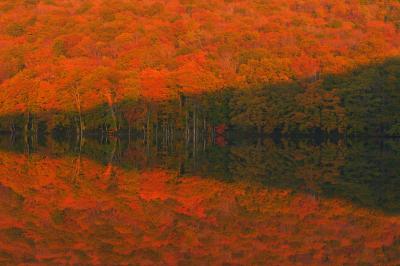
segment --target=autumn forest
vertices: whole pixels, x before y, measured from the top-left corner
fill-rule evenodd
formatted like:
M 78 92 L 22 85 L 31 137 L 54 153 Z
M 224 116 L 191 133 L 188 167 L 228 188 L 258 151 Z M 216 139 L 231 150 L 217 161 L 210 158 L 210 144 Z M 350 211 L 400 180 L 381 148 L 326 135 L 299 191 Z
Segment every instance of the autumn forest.
M 33 135 L 43 132 L 67 132 L 81 136 L 92 132 L 153 136 L 157 133 L 194 139 L 200 136 L 217 134 L 217 130 L 233 129 L 243 130 L 257 135 L 280 134 L 302 134 L 390 136 L 400 136 L 400 92 L 399 87 L 400 63 L 398 58 L 400 46 L 400 3 L 396 1 L 373 1 L 363 0 L 341 1 L 283 1 L 226 0 L 198 1 L 192 0 L 146 1 L 15 0 L 0 2 L 0 125 L 3 132 Z
M 318 266 L 322 265 L 393 266 L 400 264 L 400 0 L 0 0 L 0 265 L 112 265 L 225 265 Z

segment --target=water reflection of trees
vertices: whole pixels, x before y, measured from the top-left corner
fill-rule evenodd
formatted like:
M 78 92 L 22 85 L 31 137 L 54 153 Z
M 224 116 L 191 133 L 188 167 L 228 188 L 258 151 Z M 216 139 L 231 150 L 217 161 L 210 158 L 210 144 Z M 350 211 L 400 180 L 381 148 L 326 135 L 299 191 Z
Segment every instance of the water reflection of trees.
M 125 168 L 141 171 L 155 169 L 164 169 L 177 173 L 177 178 L 185 178 L 185 176 L 200 176 L 227 181 L 246 181 L 259 183 L 276 188 L 289 188 L 296 192 L 308 193 L 316 197 L 342 198 L 366 207 L 392 212 L 400 212 L 400 155 L 400 142 L 393 140 L 353 140 L 325 141 L 319 144 L 306 139 L 298 140 L 278 140 L 267 139 L 262 142 L 244 142 L 233 145 L 215 145 L 206 141 L 200 145 L 189 145 L 185 142 L 176 141 L 167 143 L 162 140 L 152 143 L 143 143 L 143 139 L 129 140 L 115 138 L 103 140 L 89 139 L 85 140 L 83 147 L 78 147 L 74 141 L 58 140 L 49 138 L 45 141 L 40 141 L 41 145 L 29 149 L 30 153 L 35 151 L 58 156 L 69 155 L 76 158 L 76 177 L 81 170 L 81 156 L 100 162 L 108 167 L 111 176 L 113 165 Z M 3 149 L 13 150 L 27 153 L 27 149 L 15 139 L 11 145 L 9 139 L 1 139 Z
M 91 265 L 136 265 L 145 262 L 152 265 L 200 265 L 207 259 L 208 264 L 264 265 L 267 260 L 273 265 L 339 265 L 346 264 L 395 265 L 399 260 L 399 216 L 387 215 L 380 210 L 398 212 L 398 178 L 397 174 L 399 145 L 395 142 L 344 142 L 315 144 L 305 141 L 277 141 L 267 140 L 259 144 L 244 143 L 233 146 L 208 146 L 203 150 L 194 151 L 177 142 L 166 151 L 155 145 L 148 146 L 131 141 L 130 146 L 122 139 L 111 139 L 103 143 L 87 139 L 80 153 L 73 144 L 48 139 L 46 145 L 29 149 L 32 153 L 0 151 L 0 264 L 13 265 L 28 263 Z M 5 143 L 1 145 L 5 149 L 13 148 Z
M 286 141 L 279 145 L 268 140 L 262 145 L 232 147 L 230 151 L 231 156 L 230 171 L 235 179 L 255 179 L 274 187 L 288 187 L 298 191 L 310 193 L 317 197 L 333 197 L 342 198 L 368 207 L 380 209 L 391 212 L 400 212 L 400 174 L 400 158 L 399 154 L 400 148 L 400 143 L 395 141 L 353 141 L 346 144 L 342 141 L 334 143 L 330 142 L 314 145 L 304 142 L 291 143 Z

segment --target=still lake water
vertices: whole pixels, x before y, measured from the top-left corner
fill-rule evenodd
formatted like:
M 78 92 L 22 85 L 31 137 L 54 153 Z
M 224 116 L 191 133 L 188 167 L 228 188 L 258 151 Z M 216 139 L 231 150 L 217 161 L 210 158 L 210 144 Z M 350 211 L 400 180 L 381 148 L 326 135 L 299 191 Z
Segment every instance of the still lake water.
M 151 145 L 143 144 L 140 140 L 132 141 L 117 139 L 104 140 L 86 139 L 81 148 L 72 141 L 50 139 L 41 139 L 34 145 L 24 145 L 23 141 L 0 137 L 0 265 L 400 265 L 400 142 L 395 140 L 364 140 L 315 143 L 309 140 L 288 140 L 238 143 L 229 145 L 222 139 L 215 145 L 199 142 L 194 149 L 192 144 L 162 142 Z

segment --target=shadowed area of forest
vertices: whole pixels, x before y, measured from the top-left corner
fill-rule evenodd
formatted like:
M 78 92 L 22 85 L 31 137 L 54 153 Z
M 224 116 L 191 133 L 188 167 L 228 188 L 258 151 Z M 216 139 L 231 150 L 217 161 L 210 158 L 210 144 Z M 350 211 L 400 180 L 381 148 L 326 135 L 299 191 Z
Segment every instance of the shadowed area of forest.
M 380 64 L 362 66 L 347 73 L 335 75 L 324 75 L 289 83 L 269 84 L 244 90 L 231 88 L 196 95 L 182 94 L 177 98 L 163 101 L 125 100 L 113 104 L 111 110 L 108 103 L 83 113 L 69 112 L 54 112 L 50 111 L 42 113 L 31 112 L 0 117 L 0 125 L 3 131 L 12 134 L 23 134 L 27 136 L 35 136 L 45 133 L 72 134 L 79 138 L 86 134 L 139 136 L 150 139 L 165 135 L 169 138 L 181 138 L 190 141 L 205 137 L 214 139 L 225 130 L 260 136 L 270 135 L 345 136 L 399 136 L 400 92 L 400 58 L 391 58 Z
M 30 154 L 38 153 L 40 156 L 77 158 L 84 157 L 104 165 L 113 165 L 126 169 L 134 169 L 138 171 L 150 171 L 154 169 L 162 169 L 176 173 L 178 179 L 187 176 L 199 176 L 229 182 L 246 181 L 260 183 L 268 187 L 283 189 L 290 189 L 294 192 L 310 194 L 314 197 L 343 199 L 362 207 L 380 210 L 386 213 L 400 213 L 399 168 L 400 141 L 394 140 L 369 138 L 345 141 L 341 139 L 337 140 L 289 139 L 266 139 L 262 141 L 239 140 L 218 138 L 216 143 L 203 142 L 196 145 L 182 141 L 170 141 L 166 138 L 151 143 L 145 142 L 141 139 L 112 138 L 86 138 L 83 144 L 76 141 L 73 137 L 69 140 L 45 137 L 38 143 L 30 143 L 29 147 L 24 143 L 23 138 L 13 139 L 3 137 L 1 149 L 23 154 L 29 158 Z

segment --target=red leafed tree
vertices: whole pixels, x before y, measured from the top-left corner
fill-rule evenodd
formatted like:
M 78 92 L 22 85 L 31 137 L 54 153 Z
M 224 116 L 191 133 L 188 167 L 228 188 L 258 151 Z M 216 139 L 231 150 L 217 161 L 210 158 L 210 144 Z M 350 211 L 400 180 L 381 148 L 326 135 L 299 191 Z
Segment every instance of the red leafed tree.
M 141 71 L 140 76 L 140 84 L 141 94 L 143 98 L 149 101 L 158 101 L 167 99 L 172 96 L 171 92 L 167 86 L 169 73 L 165 69 L 159 70 L 148 68 Z

